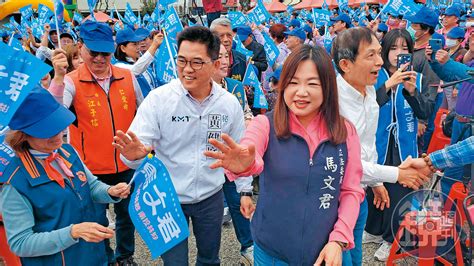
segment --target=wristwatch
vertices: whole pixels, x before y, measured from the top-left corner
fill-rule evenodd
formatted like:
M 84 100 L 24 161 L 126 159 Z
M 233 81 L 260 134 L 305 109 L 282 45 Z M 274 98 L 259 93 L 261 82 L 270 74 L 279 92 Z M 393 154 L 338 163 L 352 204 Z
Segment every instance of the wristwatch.
M 340 246 L 342 250 L 345 250 L 347 248 L 348 244 L 340 241 L 333 241 L 336 243 Z
M 240 196 L 242 197 L 243 196 L 247 196 L 252 197 L 253 196 L 253 192 L 251 191 L 247 192 L 240 192 Z

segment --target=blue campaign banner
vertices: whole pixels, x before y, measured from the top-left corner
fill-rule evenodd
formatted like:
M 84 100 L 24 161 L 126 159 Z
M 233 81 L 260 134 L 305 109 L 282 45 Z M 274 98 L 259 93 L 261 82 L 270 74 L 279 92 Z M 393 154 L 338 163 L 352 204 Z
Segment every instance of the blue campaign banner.
M 238 11 L 229 11 L 228 13 L 228 17 L 231 22 L 233 28 L 234 27 L 243 26 L 248 25 L 249 21 L 245 15 L 242 12 Z
M 135 187 L 130 199 L 129 210 L 130 217 L 136 229 L 150 250 L 153 259 L 157 259 L 162 254 L 189 237 L 189 231 L 187 222 L 181 208 L 179 200 L 168 171 L 163 163 L 156 156 L 148 155 L 139 168 L 135 170 L 134 179 Z
M 268 109 L 268 103 L 267 101 L 264 93 L 261 86 L 257 87 L 253 87 L 255 88 L 254 96 L 254 100 L 253 107 L 256 108 L 264 109 Z
M 57 27 L 57 29 L 61 29 L 62 24 L 64 20 L 64 6 L 62 2 L 62 0 L 54 0 L 54 9 L 55 15 L 57 19 L 57 23 L 60 25 L 56 25 Z
M 13 48 L 14 50 L 19 51 L 24 51 L 24 49 L 20 41 L 19 41 L 15 38 L 11 38 L 9 42 L 9 46 Z
M 265 31 L 262 31 L 262 35 L 263 35 L 265 41 L 263 46 L 266 54 L 267 60 L 268 61 L 270 66 L 273 66 L 280 53 L 279 49 L 278 48 L 274 42 L 270 37 Z
M 256 7 L 249 13 L 249 17 L 252 14 L 254 18 L 253 19 L 252 21 L 257 25 L 258 25 L 266 21 L 271 18 L 271 14 L 268 12 L 263 3 L 261 0 L 258 0 L 257 3 Z
M 159 0 L 159 2 L 158 0 L 159 4 L 163 6 L 163 7 L 167 7 L 167 6 L 176 2 L 178 1 L 176 0 Z
M 75 21 L 79 23 L 79 25 L 82 21 L 83 20 L 83 16 L 78 12 L 74 12 L 73 19 Z
M 246 57 L 246 61 L 247 61 L 253 56 L 253 52 L 245 48 L 245 47 L 241 41 L 238 37 L 238 35 L 235 35 L 234 37 L 236 45 L 236 51 L 241 53 L 245 55 Z
M 40 25 L 44 25 L 45 23 L 49 22 L 49 20 L 54 14 L 47 6 L 40 4 L 39 3 L 37 12 L 38 14 L 38 18 Z
M 178 15 L 174 7 L 172 5 L 172 7 L 168 9 L 164 15 L 164 28 L 168 36 L 171 41 L 176 42 L 176 40 L 177 34 L 183 30 L 183 27 L 180 20 Z
M 88 6 L 91 18 L 94 21 L 96 21 L 94 14 L 94 9 L 96 5 L 98 0 L 87 0 L 88 4 Z
M 124 22 L 130 25 L 134 26 L 135 24 L 139 24 L 139 21 L 135 14 L 134 14 L 132 9 L 129 3 L 127 1 L 126 8 L 124 15 Z
M 169 39 L 166 34 L 164 41 L 155 54 L 155 61 L 156 66 L 155 70 L 155 74 L 158 79 L 161 83 L 169 83 L 173 79 L 177 78 L 176 71 L 175 58 L 177 54 L 176 47 L 176 43 Z
M 32 33 L 36 38 L 41 39 L 41 37 L 43 34 L 43 30 L 40 24 L 38 19 L 33 17 L 31 20 L 31 25 Z
M 253 86 L 254 90 L 254 98 L 253 107 L 256 108 L 268 109 L 268 103 L 264 94 L 263 90 L 262 90 L 260 82 L 256 73 L 256 67 L 251 64 L 248 64 L 247 67 L 243 81 L 242 80 L 243 85 Z
M 320 22 L 329 23 L 330 20 L 331 12 L 328 10 L 313 8 L 312 7 L 312 12 L 314 16 L 315 21 L 314 21 L 316 24 Z
M 0 58 L 0 128 L 7 126 L 13 115 L 25 98 L 29 91 L 38 84 L 42 77 L 51 70 L 51 67 L 29 53 L 13 49 L 2 42 L 0 42 L 0 50 L 2 51 L 2 55 Z
M 25 6 L 21 8 L 20 7 L 21 20 L 29 20 L 33 15 L 33 11 L 31 3 L 30 5 Z
M 398 14 L 404 16 L 413 16 L 420 10 L 421 6 L 421 5 L 416 4 L 413 0 L 388 0 L 390 1 L 386 4 L 381 12 Z

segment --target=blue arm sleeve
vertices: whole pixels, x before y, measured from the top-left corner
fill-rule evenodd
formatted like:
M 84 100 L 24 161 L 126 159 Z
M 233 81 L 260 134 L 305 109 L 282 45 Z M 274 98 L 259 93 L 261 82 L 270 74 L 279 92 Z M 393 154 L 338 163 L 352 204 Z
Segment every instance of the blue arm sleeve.
M 90 187 L 92 200 L 95 202 L 100 203 L 116 203 L 120 201 L 121 199 L 116 200 L 113 198 L 108 194 L 108 190 L 110 186 L 98 180 L 96 176 L 93 175 L 83 162 L 82 162 L 84 167 L 86 176 Z
M 435 61 L 434 62 L 430 62 L 430 65 L 433 71 L 437 74 L 440 79 L 446 82 L 450 82 L 471 77 L 467 73 L 468 70 L 473 70 L 473 68 L 471 68 L 463 64 L 450 59 L 448 62 L 443 65 Z
M 433 166 L 439 169 L 443 169 L 449 167 L 453 167 L 466 165 L 474 162 L 474 135 L 464 140 L 453 145 L 449 146 L 444 149 L 433 152 L 429 156 L 433 164 Z

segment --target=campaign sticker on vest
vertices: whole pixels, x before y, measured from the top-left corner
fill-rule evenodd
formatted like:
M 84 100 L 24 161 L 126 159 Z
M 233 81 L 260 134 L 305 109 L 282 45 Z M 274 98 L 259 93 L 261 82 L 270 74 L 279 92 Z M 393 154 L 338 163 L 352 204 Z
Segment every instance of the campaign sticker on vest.
M 78 171 L 77 173 L 76 171 L 76 175 L 82 183 L 81 186 L 83 186 L 87 183 L 87 179 L 86 174 L 82 171 Z
M 187 238 L 189 235 L 188 225 L 180 205 L 179 200 L 167 169 L 159 159 L 151 155 L 147 157 L 136 171 L 133 179 L 135 180 L 135 188 L 131 196 L 129 208 L 129 212 L 131 219 L 142 238 L 150 250 L 153 259 L 155 259 Z

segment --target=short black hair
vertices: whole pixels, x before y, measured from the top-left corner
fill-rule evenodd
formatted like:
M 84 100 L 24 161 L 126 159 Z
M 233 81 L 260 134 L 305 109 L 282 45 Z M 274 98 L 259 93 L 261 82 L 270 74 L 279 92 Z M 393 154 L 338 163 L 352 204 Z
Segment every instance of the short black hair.
M 123 46 L 127 46 L 129 42 L 126 42 L 118 44 L 114 53 L 114 56 L 117 61 L 122 61 L 126 62 L 127 61 L 126 59 L 127 55 L 120 49 L 122 45 Z
M 429 30 L 429 34 L 432 35 L 435 33 L 435 28 L 433 28 L 433 27 L 426 24 L 421 24 L 423 23 L 419 24 L 421 29 L 425 31 L 428 30 Z
M 203 44 L 207 47 L 207 51 L 208 55 L 213 61 L 217 60 L 219 56 L 220 44 L 220 39 L 215 35 L 208 28 L 201 26 L 195 26 L 189 27 L 184 29 L 183 31 L 179 33 L 177 37 L 178 51 L 179 51 L 182 42 L 185 41 L 195 42 Z
M 339 65 L 339 63 L 342 59 L 346 59 L 354 62 L 359 52 L 360 45 L 364 42 L 370 44 L 372 43 L 372 37 L 376 38 L 375 34 L 372 31 L 365 27 L 355 27 L 346 30 L 338 34 L 334 40 L 332 45 L 331 54 L 336 65 L 337 70 L 341 74 L 345 74 L 342 70 Z

